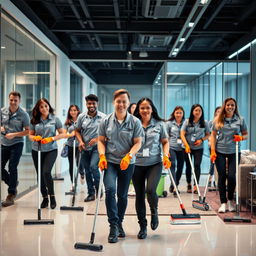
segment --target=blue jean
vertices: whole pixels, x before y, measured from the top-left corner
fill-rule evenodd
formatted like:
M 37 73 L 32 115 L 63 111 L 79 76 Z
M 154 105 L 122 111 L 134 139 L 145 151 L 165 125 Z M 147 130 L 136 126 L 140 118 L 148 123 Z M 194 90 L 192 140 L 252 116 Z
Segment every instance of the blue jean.
M 23 148 L 23 142 L 21 142 L 10 146 L 6 146 L 2 145 L 1 152 L 1 164 L 2 180 L 9 186 L 8 189 L 8 193 L 14 195 L 16 194 L 17 181 L 18 177 L 18 172 L 17 167 L 19 163 Z M 8 172 L 5 168 L 6 165 L 9 160 Z
M 88 195 L 95 195 L 95 190 L 98 191 L 99 186 L 100 174 L 98 168 L 99 157 L 98 154 L 97 147 L 94 147 L 92 150 L 88 151 L 82 151 L 81 153 L 81 157 L 79 170 L 80 174 L 84 174 L 83 172 L 85 171 L 86 180 L 88 191 Z
M 108 220 L 111 226 L 120 223 L 122 223 L 127 206 L 128 189 L 134 170 L 134 164 L 130 164 L 126 170 L 122 171 L 120 168 L 119 164 L 116 164 L 108 162 L 108 167 L 104 174 L 104 182 L 106 197 L 105 202 L 107 210 Z M 117 203 L 116 200 L 116 193 L 117 195 Z

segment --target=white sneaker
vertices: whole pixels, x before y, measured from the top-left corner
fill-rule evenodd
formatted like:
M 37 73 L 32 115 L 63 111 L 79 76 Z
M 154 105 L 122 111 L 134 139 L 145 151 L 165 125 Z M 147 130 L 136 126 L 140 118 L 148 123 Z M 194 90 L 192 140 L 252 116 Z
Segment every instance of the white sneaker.
M 80 174 L 80 182 L 83 186 L 85 183 L 85 176 Z
M 233 212 L 237 211 L 236 210 L 236 208 L 231 200 L 228 200 L 228 204 L 227 202 L 228 207 L 228 211 Z
M 218 210 L 219 213 L 225 213 L 226 211 L 226 203 L 222 203 L 219 209 Z

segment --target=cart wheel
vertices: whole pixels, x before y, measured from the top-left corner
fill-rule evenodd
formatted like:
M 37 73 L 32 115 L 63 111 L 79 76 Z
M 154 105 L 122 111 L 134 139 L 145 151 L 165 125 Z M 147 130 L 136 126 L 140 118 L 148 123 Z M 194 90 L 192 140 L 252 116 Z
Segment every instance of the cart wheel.
M 168 194 L 167 191 L 163 191 L 163 197 L 167 197 Z
M 209 209 L 209 205 L 207 204 L 206 203 L 204 207 L 207 212 Z

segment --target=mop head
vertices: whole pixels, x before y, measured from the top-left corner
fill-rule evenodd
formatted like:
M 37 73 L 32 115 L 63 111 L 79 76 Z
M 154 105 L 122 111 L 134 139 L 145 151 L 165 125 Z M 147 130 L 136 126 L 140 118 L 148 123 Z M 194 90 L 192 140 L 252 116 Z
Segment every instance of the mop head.
M 232 218 L 233 217 L 228 217 L 224 218 L 224 222 L 240 222 L 247 223 L 251 223 L 251 219 L 245 218 L 239 216 L 235 216 Z
M 42 219 L 40 220 L 36 219 L 34 220 L 24 220 L 24 225 L 49 225 L 54 224 L 54 220 L 50 219 Z
M 209 205 L 205 202 L 204 202 L 197 200 L 193 200 L 192 202 L 192 206 L 197 209 L 205 211 L 208 211 L 209 209 Z
M 102 251 L 103 247 L 103 245 L 90 243 L 76 243 L 74 246 L 75 249 L 82 249 L 94 251 Z
M 187 225 L 200 224 L 201 222 L 201 218 L 199 214 L 185 214 L 187 215 L 179 214 L 171 214 L 170 219 L 170 223 L 173 225 Z
M 79 211 L 83 211 L 84 209 L 84 207 L 82 207 L 76 206 L 78 207 L 72 206 L 62 206 L 61 205 L 60 210 L 70 210 Z

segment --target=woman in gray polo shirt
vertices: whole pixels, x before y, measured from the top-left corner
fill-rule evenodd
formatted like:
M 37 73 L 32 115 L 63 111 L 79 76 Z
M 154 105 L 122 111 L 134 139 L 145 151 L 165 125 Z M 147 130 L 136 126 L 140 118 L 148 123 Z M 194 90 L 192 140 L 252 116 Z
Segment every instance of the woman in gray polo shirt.
M 232 98 L 226 98 L 222 106 L 221 110 L 218 116 L 214 119 L 212 132 L 211 139 L 211 155 L 210 157 L 212 162 L 215 162 L 218 173 L 218 184 L 220 196 L 221 205 L 218 211 L 223 214 L 226 210 L 231 211 L 235 211 L 235 208 L 232 202 L 234 194 L 236 183 L 236 149 L 235 147 L 236 143 L 247 139 L 248 132 L 247 131 L 247 126 L 245 122 L 244 118 L 239 115 L 237 104 L 236 100 Z M 226 178 L 228 181 L 228 195 L 226 195 Z M 226 163 L 228 160 L 228 175 L 226 175 Z M 240 152 L 239 154 L 239 162 L 240 160 Z
M 157 110 L 152 101 L 148 98 L 142 98 L 137 104 L 134 115 L 141 120 L 144 131 L 143 145 L 137 154 L 134 173 L 132 178 L 136 194 L 136 203 L 135 203 L 138 220 L 140 226 L 140 230 L 137 236 L 140 239 L 145 239 L 147 235 L 147 223 L 146 214 L 145 193 L 147 193 L 147 199 L 150 207 L 151 215 L 151 229 L 154 230 L 158 227 L 159 222 L 158 217 L 158 197 L 156 190 L 161 176 L 163 164 L 165 168 L 171 168 L 171 163 L 169 159 L 169 148 L 168 135 L 164 121 L 158 116 Z M 162 148 L 164 153 L 162 159 Z
M 191 167 L 189 159 L 187 154 L 190 152 L 194 159 L 194 163 L 195 173 L 198 184 L 199 182 L 201 171 L 201 165 L 203 153 L 203 142 L 209 138 L 210 134 L 210 130 L 207 122 L 204 118 L 204 114 L 202 106 L 199 104 L 194 104 L 191 108 L 190 115 L 189 119 L 186 119 L 182 126 L 180 135 L 183 143 L 185 147 L 186 175 L 187 185 L 188 183 L 187 190 L 188 193 L 192 193 L 191 180 Z M 194 186 L 194 193 L 197 194 L 198 192 L 196 186 Z
M 182 147 L 182 141 L 180 137 L 180 131 L 185 119 L 185 114 L 184 110 L 182 106 L 176 106 L 171 114 L 170 118 L 166 123 L 167 132 L 169 136 L 170 155 L 170 159 L 172 163 L 171 169 L 175 182 L 178 187 L 179 183 L 182 173 L 184 164 L 184 153 Z M 173 185 L 172 183 L 169 190 L 174 196 L 176 196 L 176 192 Z M 176 161 L 177 163 L 177 169 L 175 173 L 176 165 Z
M 108 219 L 110 226 L 110 232 L 108 238 L 108 243 L 115 243 L 118 241 L 118 237 L 125 237 L 125 233 L 122 227 L 122 223 L 127 205 L 128 188 L 134 171 L 135 155 L 140 148 L 143 135 L 143 130 L 140 120 L 127 112 L 130 100 L 130 96 L 127 90 L 121 89 L 114 92 L 113 102 L 115 111 L 104 118 L 99 125 L 98 150 L 100 156 L 99 167 L 101 170 L 105 170 L 104 175 L 104 181 L 106 196 L 105 202 L 106 204 Z M 116 200 L 116 193 L 117 195 L 117 203 Z
M 32 117 L 30 126 L 29 137 L 30 140 L 33 141 L 32 146 L 32 156 L 35 167 L 38 173 L 38 155 L 39 141 L 41 144 L 41 193 L 43 197 L 43 200 L 41 204 L 41 208 L 47 208 L 49 203 L 48 194 L 50 197 L 50 205 L 53 210 L 56 206 L 56 204 L 53 181 L 51 174 L 51 171 L 57 157 L 57 145 L 56 140 L 64 138 L 65 134 L 61 121 L 54 115 L 54 111 L 47 99 L 43 98 L 39 99 L 32 111 Z M 56 135 L 56 131 L 58 131 L 58 135 Z
M 73 182 L 73 146 L 74 140 L 76 140 L 76 144 L 75 142 L 76 147 L 76 151 L 75 154 L 77 158 L 78 150 L 78 143 L 75 136 L 75 124 L 77 120 L 79 113 L 80 115 L 80 110 L 78 106 L 76 105 L 70 105 L 69 109 L 68 110 L 67 117 L 65 122 L 64 127 L 66 134 L 66 136 L 64 137 L 68 138 L 66 143 L 68 147 L 68 155 L 69 167 L 69 171 L 71 182 L 72 184 Z M 73 189 L 73 187 L 71 187 L 71 192 Z

